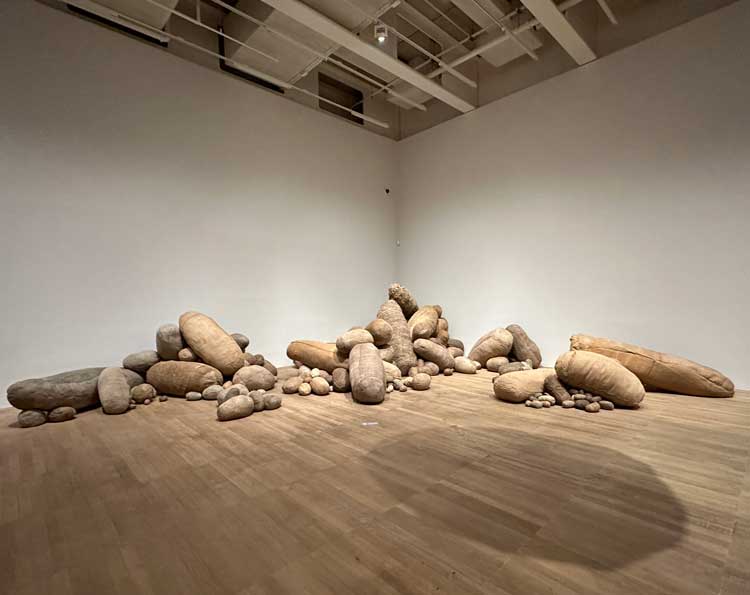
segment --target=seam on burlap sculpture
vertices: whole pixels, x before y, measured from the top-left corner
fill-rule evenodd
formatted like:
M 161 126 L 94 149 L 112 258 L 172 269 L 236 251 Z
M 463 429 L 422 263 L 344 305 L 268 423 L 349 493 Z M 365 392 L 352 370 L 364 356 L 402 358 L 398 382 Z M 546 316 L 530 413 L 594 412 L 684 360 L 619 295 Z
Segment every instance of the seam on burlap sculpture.
M 571 350 L 594 352 L 615 359 L 639 378 L 644 385 L 650 389 L 689 395 L 709 397 L 732 397 L 734 393 L 734 385 L 730 379 L 716 370 L 684 358 L 608 339 L 579 334 L 570 338 Z

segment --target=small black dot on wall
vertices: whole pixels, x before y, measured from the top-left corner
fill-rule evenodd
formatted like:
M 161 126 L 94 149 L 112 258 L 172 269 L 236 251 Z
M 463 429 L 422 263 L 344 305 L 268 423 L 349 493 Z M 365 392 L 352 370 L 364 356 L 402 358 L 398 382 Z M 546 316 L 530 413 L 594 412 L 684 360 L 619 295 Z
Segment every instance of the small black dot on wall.
M 390 188 L 385 188 L 385 193 L 388 194 L 390 193 Z

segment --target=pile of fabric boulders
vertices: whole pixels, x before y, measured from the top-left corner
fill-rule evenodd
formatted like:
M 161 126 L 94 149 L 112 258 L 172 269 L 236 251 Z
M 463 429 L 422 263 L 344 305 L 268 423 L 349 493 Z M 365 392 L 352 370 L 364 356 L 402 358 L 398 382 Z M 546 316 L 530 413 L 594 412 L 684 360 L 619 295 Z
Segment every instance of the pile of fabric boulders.
M 287 354 L 299 371 L 299 375 L 286 381 L 281 389 L 287 394 L 324 395 L 331 391 L 351 393 L 354 400 L 361 403 L 376 404 L 383 401 L 387 393 L 395 391 L 426 390 L 430 387 L 431 377 L 440 373 L 451 375 L 456 367 L 456 357 L 463 356 L 463 342 L 449 338 L 448 322 L 442 315 L 442 307 L 434 305 L 419 307 L 411 293 L 399 284 L 392 284 L 388 291 L 389 298 L 380 308 L 375 319 L 363 327 L 353 327 L 330 343 L 308 340 L 297 340 L 288 345 Z
M 265 392 L 275 387 L 278 370 L 260 354 L 245 353 L 250 340 L 243 334 L 228 334 L 212 318 L 197 312 L 186 312 L 179 318 L 179 324 L 163 324 L 156 332 L 156 349 L 137 352 L 125 357 L 120 367 L 82 369 L 43 378 L 26 380 L 13 384 L 8 390 L 8 399 L 12 405 L 22 410 L 18 417 L 19 427 L 30 427 L 44 423 L 72 419 L 78 411 L 100 405 L 105 414 L 121 414 L 142 405 L 165 401 L 171 396 L 182 397 L 189 401 L 208 400 L 217 401 L 217 417 L 221 421 L 246 417 L 255 411 L 277 409 L 281 404 L 281 395 L 270 395 Z

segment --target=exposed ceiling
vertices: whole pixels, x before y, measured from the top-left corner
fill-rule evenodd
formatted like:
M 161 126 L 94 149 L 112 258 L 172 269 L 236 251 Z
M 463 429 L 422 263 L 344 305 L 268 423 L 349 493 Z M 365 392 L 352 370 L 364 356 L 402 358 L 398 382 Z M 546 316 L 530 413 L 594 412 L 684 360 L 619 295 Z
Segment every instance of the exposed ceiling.
M 530 69 L 536 64 L 566 56 L 570 68 L 597 59 L 594 26 L 614 28 L 619 22 L 615 6 L 624 0 L 66 0 L 42 0 L 61 3 L 161 42 L 171 50 L 209 66 L 222 66 L 283 91 L 286 96 L 315 108 L 334 106 L 351 121 L 396 138 L 404 135 L 398 125 L 412 114 L 415 121 L 436 122 L 471 111 L 487 100 L 478 85 L 488 79 L 487 72 L 502 73 L 512 65 L 523 64 Z M 345 93 L 339 97 L 358 96 L 362 98 L 346 106 L 327 94 L 332 85 L 318 85 L 318 74 L 350 86 L 354 95 Z M 587 4 L 589 19 L 574 16 Z M 630 4 L 649 4 L 644 0 L 631 0 Z

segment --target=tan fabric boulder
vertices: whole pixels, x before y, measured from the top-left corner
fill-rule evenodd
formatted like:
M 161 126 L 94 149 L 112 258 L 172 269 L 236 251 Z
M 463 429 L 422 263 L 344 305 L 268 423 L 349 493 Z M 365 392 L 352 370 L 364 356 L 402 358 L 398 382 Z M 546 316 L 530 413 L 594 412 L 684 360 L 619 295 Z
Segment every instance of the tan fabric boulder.
M 349 377 L 349 373 L 348 369 L 344 368 L 338 368 L 334 370 L 332 375 L 333 381 L 333 388 L 335 392 L 344 393 L 350 391 L 351 387 Z
M 413 345 L 407 323 L 401 308 L 397 302 L 393 300 L 387 300 L 380 308 L 377 318 L 387 321 L 392 329 L 392 337 L 390 345 L 390 349 L 392 349 L 392 362 L 401 370 L 402 374 L 406 374 L 410 368 L 416 364 L 416 356 L 413 349 Z
M 438 367 L 439 371 L 449 368 L 455 368 L 455 360 L 446 347 L 426 339 L 417 339 L 414 343 L 414 350 L 417 355 L 426 361 L 435 363 Z
M 410 335 L 413 341 L 421 338 L 428 339 L 436 335 L 437 331 L 438 315 L 436 308 L 433 306 L 423 306 L 416 311 L 410 318 L 408 322 L 408 326 L 410 331 Z
M 220 421 L 229 421 L 246 417 L 252 414 L 255 408 L 255 404 L 252 398 L 247 395 L 238 395 L 230 398 L 218 406 L 217 411 L 217 419 Z
M 449 325 L 447 319 L 440 317 L 442 318 L 438 318 L 437 325 L 436 337 L 439 343 L 445 347 L 448 347 L 449 337 Z
M 202 392 L 209 386 L 222 383 L 223 377 L 220 371 L 204 363 L 173 361 L 163 361 L 152 366 L 147 373 L 147 382 L 156 388 L 158 393 L 179 396 L 184 396 L 189 392 Z
M 348 360 L 341 356 L 338 352 L 335 344 L 311 340 L 297 340 L 290 343 L 286 352 L 289 359 L 298 361 L 312 369 L 313 368 L 322 369 L 332 373 L 334 369 L 342 367 L 348 367 Z
M 615 359 L 638 377 L 645 386 L 652 390 L 706 397 L 733 397 L 735 388 L 731 380 L 716 370 L 684 358 L 604 338 L 599 338 L 587 335 L 574 335 L 570 342 L 572 350 L 594 352 Z
M 556 362 L 555 368 L 558 378 L 567 386 L 582 389 L 624 407 L 633 407 L 638 406 L 645 396 L 645 390 L 639 378 L 616 360 L 600 354 L 586 351 L 570 351 L 561 355 Z
M 509 363 L 509 358 L 502 356 L 494 357 L 487 360 L 486 365 L 486 369 L 493 372 L 497 372 L 499 368 L 504 365 Z
M 396 302 L 400 308 L 404 316 L 407 320 L 417 311 L 418 307 L 417 302 L 409 291 L 409 290 L 397 283 L 393 283 L 389 288 L 388 292 L 389 300 L 392 300 Z
M 396 379 L 403 377 L 399 368 L 393 364 L 385 361 L 382 361 L 386 377 L 386 382 L 391 382 Z
M 275 375 L 263 366 L 251 365 L 242 368 L 236 372 L 233 378 L 233 383 L 243 385 L 250 391 L 261 389 L 268 390 L 272 389 L 275 385 L 276 379 Z
M 465 349 L 465 347 L 463 343 L 460 339 L 453 338 L 451 337 L 448 341 L 448 346 L 451 347 L 461 349 L 463 352 Z
M 382 360 L 385 362 L 393 363 L 395 356 L 395 348 L 389 345 L 389 346 L 383 348 L 379 348 L 379 354 Z
M 459 357 L 464 356 L 464 350 L 460 348 L 451 346 L 447 347 L 447 348 L 450 354 L 455 358 Z
M 374 339 L 370 332 L 364 329 L 352 329 L 339 336 L 336 340 L 336 347 L 339 353 L 342 357 L 346 357 L 354 346 L 361 343 L 374 343 Z
M 107 414 L 121 414 L 128 411 L 130 403 L 130 392 L 131 388 L 124 373 L 122 368 L 111 367 L 103 370 L 98 378 L 97 388 L 103 411 Z
M 389 323 L 384 320 L 376 318 L 367 325 L 366 330 L 372 335 L 375 345 L 380 348 L 386 346 L 390 343 L 392 336 L 392 329 Z
M 511 333 L 504 328 L 500 327 L 489 332 L 482 336 L 475 344 L 468 356 L 472 361 L 477 361 L 484 367 L 488 360 L 495 357 L 506 356 L 510 353 L 513 342 L 513 337 Z
M 535 395 L 544 392 L 544 385 L 547 377 L 555 374 L 555 370 L 547 368 L 541 368 L 534 370 L 513 372 L 493 378 L 493 390 L 496 397 L 501 400 L 514 403 L 521 403 Z
M 466 374 L 476 374 L 477 369 L 472 360 L 463 356 L 455 358 L 455 365 L 454 370 L 459 373 Z
M 542 362 L 541 352 L 537 344 L 531 339 L 520 325 L 516 324 L 512 324 L 505 328 L 513 335 L 513 342 L 510 354 L 517 360 L 522 361 L 530 360 L 532 368 L 538 368 Z
M 350 357 L 349 373 L 351 386 L 352 398 L 359 403 L 376 404 L 384 400 L 386 387 L 385 370 L 377 349 L 373 344 L 358 344 L 351 350 Z
M 245 361 L 243 351 L 234 339 L 211 318 L 198 312 L 186 312 L 180 316 L 179 327 L 183 338 L 195 355 L 207 364 L 214 367 L 228 377 L 244 366 Z

